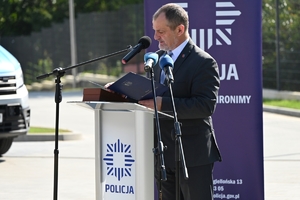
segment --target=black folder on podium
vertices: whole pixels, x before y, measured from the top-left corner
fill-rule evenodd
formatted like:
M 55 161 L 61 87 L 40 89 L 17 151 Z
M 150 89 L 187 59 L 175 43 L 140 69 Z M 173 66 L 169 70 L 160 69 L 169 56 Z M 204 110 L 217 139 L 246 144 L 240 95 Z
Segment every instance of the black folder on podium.
M 125 75 L 116 81 L 111 85 L 107 88 L 117 93 L 127 96 L 127 98 L 129 98 L 137 101 L 142 100 L 149 99 L 153 99 L 152 84 L 150 79 L 144 76 L 131 72 L 130 72 Z M 168 87 L 164 85 L 157 82 L 155 82 L 155 88 L 156 96 L 161 96 L 168 88 Z

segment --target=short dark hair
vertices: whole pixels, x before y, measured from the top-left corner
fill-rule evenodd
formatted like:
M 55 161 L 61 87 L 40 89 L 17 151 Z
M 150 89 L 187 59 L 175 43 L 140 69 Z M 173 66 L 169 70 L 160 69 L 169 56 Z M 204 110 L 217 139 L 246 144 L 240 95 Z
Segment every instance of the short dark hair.
M 154 13 L 153 17 L 154 21 L 160 14 L 165 13 L 166 19 L 168 20 L 170 29 L 174 31 L 176 27 L 182 24 L 183 24 L 185 28 L 185 32 L 187 32 L 189 24 L 188 14 L 187 13 L 182 7 L 178 5 L 173 3 L 169 3 L 164 5 L 160 8 Z

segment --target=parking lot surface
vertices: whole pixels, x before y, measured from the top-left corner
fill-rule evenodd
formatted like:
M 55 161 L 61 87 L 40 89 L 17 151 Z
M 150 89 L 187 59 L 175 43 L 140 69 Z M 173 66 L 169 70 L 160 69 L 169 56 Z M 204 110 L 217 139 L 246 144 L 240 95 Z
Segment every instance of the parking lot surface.
M 73 104 L 67 103 L 69 101 L 80 101 L 82 98 L 82 92 L 63 92 L 63 100 L 60 104 L 60 120 L 59 127 L 65 129 L 69 129 L 82 135 L 81 140 L 59 141 L 59 166 L 58 199 L 69 200 L 91 200 L 95 199 L 95 166 L 94 115 L 93 111 Z M 265 200 L 285 200 L 298 199 L 300 195 L 300 148 L 299 144 L 300 138 L 300 118 L 276 114 L 268 112 L 263 112 L 264 136 L 264 164 Z M 14 142 L 9 152 L 0 157 L 0 200 L 47 200 L 53 199 L 54 155 L 53 152 L 55 147 L 53 141 L 39 142 Z M 31 126 L 55 127 L 55 118 L 56 108 L 53 92 L 34 92 L 30 94 L 30 103 L 32 111 Z

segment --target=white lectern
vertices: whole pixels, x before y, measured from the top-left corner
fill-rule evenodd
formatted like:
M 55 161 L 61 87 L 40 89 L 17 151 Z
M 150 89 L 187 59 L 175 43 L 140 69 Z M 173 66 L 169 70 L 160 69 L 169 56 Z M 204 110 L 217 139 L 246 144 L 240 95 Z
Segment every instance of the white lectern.
M 154 111 L 138 104 L 125 102 L 109 102 L 91 101 L 87 102 L 75 103 L 94 110 L 95 116 L 95 142 L 96 182 L 96 200 L 153 200 L 154 198 L 154 154 L 152 150 L 154 146 L 153 135 L 153 117 Z M 171 116 L 161 113 L 160 114 L 171 118 Z

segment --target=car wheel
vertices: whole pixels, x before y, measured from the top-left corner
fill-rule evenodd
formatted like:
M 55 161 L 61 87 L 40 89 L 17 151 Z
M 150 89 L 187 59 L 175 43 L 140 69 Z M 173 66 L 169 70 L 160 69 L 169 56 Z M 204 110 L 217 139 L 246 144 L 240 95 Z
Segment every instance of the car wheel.
M 0 139 L 0 155 L 4 154 L 9 150 L 11 146 L 13 141 L 13 137 L 9 138 Z

